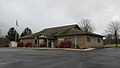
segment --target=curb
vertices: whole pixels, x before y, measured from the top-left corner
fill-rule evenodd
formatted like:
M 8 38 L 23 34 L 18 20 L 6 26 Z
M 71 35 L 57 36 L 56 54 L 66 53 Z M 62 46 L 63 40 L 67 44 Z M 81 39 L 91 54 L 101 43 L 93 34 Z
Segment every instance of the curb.
M 75 51 L 89 51 L 97 49 L 95 48 L 82 49 L 78 49 L 66 48 L 32 48 L 30 49 L 41 50 L 62 50 Z

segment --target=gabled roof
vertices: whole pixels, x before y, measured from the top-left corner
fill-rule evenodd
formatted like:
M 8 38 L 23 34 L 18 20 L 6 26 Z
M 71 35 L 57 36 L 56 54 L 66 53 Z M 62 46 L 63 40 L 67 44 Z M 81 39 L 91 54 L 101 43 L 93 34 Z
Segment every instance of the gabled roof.
M 71 25 L 56 27 L 43 29 L 42 31 L 29 35 L 22 37 L 20 38 L 23 39 L 30 38 L 34 38 L 40 35 L 44 35 L 48 37 L 55 36 L 60 36 L 73 35 L 91 35 L 103 37 L 103 36 L 97 34 L 85 32 L 81 30 L 77 24 L 73 25 Z

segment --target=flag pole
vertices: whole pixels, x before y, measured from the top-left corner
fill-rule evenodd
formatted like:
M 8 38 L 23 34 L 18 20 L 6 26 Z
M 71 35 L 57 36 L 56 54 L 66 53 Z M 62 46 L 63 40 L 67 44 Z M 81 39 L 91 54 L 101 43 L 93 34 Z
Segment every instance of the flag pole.
M 15 38 L 15 42 L 17 42 L 17 29 L 18 23 L 16 19 L 16 23 L 15 30 L 16 28 Z
M 17 27 L 15 23 L 15 25 L 15 43 L 16 41 L 16 37 Z
M 16 31 L 15 34 L 15 42 L 17 42 L 17 26 L 15 26 Z

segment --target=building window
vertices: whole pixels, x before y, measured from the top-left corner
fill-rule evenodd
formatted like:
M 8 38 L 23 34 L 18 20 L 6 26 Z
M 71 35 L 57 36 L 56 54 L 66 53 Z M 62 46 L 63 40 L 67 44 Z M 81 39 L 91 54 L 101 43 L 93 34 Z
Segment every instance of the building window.
M 37 40 L 35 40 L 35 44 L 37 44 Z
M 100 39 L 98 39 L 98 43 L 100 43 Z
M 71 41 L 71 38 L 64 38 L 64 41 Z
M 57 39 L 60 41 L 64 41 L 65 40 L 61 38 Z
M 87 42 L 91 43 L 90 42 L 90 38 L 87 38 Z
M 45 42 L 44 41 L 43 39 L 39 39 L 39 42 L 40 44 Z

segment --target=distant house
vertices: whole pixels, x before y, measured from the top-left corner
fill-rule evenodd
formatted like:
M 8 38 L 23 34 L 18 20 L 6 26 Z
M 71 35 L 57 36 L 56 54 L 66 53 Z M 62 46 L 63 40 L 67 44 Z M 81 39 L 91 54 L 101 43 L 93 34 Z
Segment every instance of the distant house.
M 33 47 L 34 46 L 43 47 L 70 47 L 68 46 L 75 48 L 83 48 L 98 47 L 103 47 L 103 36 L 101 35 L 96 34 L 82 31 L 79 27 L 78 25 L 65 25 L 67 26 L 63 26 L 50 28 L 43 29 L 42 31 L 29 35 L 19 38 L 21 39 L 20 42 L 25 42 L 23 43 L 32 42 Z

